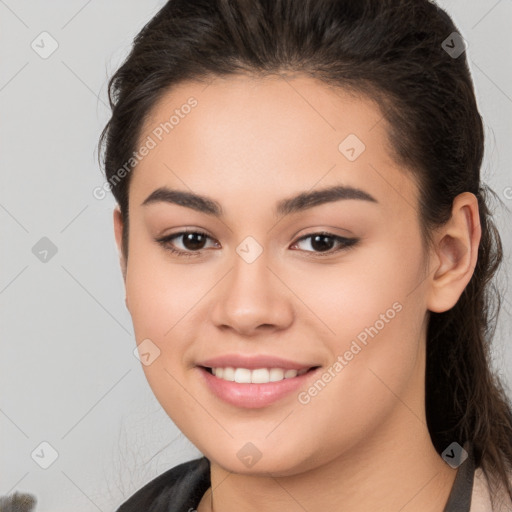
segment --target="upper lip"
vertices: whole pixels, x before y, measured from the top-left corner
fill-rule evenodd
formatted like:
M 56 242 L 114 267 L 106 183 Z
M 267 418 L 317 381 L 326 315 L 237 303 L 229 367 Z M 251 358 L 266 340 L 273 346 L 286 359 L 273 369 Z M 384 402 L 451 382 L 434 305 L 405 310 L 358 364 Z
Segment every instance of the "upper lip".
M 284 359 L 276 356 L 268 355 L 256 355 L 226 354 L 198 362 L 196 366 L 202 366 L 210 368 L 227 367 L 244 368 L 248 369 L 269 368 L 295 369 L 298 370 L 311 368 L 320 365 L 298 362 Z

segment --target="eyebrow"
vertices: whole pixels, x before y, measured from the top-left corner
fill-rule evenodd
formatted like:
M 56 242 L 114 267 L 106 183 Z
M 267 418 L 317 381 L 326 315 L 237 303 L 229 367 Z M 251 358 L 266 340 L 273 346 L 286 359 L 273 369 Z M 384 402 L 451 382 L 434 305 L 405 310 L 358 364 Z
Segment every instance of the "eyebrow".
M 378 203 L 376 199 L 368 193 L 360 189 L 352 187 L 339 185 L 314 191 L 307 191 L 286 199 L 279 201 L 273 212 L 279 216 L 284 216 L 299 212 L 327 203 L 343 200 L 355 199 L 369 202 Z M 190 192 L 164 187 L 160 187 L 151 193 L 144 201 L 141 205 L 146 205 L 161 202 L 179 205 L 195 210 L 199 212 L 219 218 L 223 216 L 223 210 L 221 204 L 210 198 Z

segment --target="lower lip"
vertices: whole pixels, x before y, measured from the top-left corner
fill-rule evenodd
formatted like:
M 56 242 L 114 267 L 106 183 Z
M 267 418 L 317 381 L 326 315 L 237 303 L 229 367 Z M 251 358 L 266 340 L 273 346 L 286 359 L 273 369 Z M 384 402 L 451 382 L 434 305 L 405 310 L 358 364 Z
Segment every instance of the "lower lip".
M 202 367 L 197 367 L 210 390 L 219 398 L 232 405 L 243 408 L 259 408 L 264 407 L 273 403 L 303 386 L 308 379 L 320 369 L 311 370 L 302 375 L 275 382 L 263 383 L 239 383 L 222 379 L 215 376 Z

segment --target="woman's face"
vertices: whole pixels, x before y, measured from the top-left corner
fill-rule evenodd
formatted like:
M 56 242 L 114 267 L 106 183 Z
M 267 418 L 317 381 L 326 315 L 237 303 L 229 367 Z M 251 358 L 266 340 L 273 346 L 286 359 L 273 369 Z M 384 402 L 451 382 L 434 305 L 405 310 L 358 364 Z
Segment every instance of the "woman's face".
M 215 80 L 209 85 L 186 82 L 166 93 L 145 122 L 138 146 L 140 160 L 133 172 L 129 193 L 129 241 L 126 274 L 127 301 L 148 382 L 170 418 L 207 458 L 231 471 L 293 474 L 325 463 L 359 448 L 370 451 L 388 436 L 413 427 L 423 415 L 424 349 L 428 288 L 428 263 L 423 252 L 418 215 L 418 191 L 409 173 L 393 162 L 386 136 L 386 125 L 376 105 L 305 77 L 256 79 L 242 76 Z M 231 381 L 206 373 L 204 362 L 224 355 L 228 359 L 215 365 L 245 368 L 321 368 L 273 383 L 244 383 L 243 379 L 280 379 L 280 370 L 224 372 Z M 279 361 L 231 362 L 232 356 L 283 358 L 288 364 Z M 184 231 L 199 232 L 203 235 L 176 236 Z M 120 239 L 120 218 L 116 215 L 116 229 Z M 174 190 L 188 195 L 187 204 Z

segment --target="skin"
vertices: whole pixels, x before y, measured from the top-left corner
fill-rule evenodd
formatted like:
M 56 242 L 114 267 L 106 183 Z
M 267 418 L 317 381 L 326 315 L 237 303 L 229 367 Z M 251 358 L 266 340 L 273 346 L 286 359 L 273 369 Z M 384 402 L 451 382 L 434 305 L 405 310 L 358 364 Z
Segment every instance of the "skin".
M 135 167 L 129 189 L 129 257 L 121 252 L 122 219 L 118 209 L 114 213 L 114 226 L 126 288 L 126 303 L 132 317 L 137 343 L 148 338 L 162 351 L 156 360 L 143 368 L 153 392 L 171 419 L 211 462 L 211 488 L 204 494 L 197 511 L 398 511 L 404 512 L 443 511 L 456 474 L 435 451 L 427 429 L 424 406 L 425 338 L 429 311 L 442 312 L 454 306 L 475 268 L 480 232 L 476 196 L 466 192 L 454 200 L 451 220 L 434 234 L 434 245 L 427 251 L 422 242 L 418 213 L 418 189 L 410 171 L 396 164 L 387 140 L 387 128 L 377 104 L 302 76 L 257 78 L 238 75 L 205 83 L 182 83 L 162 96 L 143 126 L 141 142 L 193 95 L 199 104 Z M 330 367 L 364 328 L 372 325 L 397 301 L 403 308 L 308 404 L 300 404 L 296 392 L 262 409 L 241 409 L 220 400 L 202 383 L 196 361 L 231 352 L 269 354 Z M 284 217 L 273 214 L 275 203 L 296 194 L 340 184 L 359 188 L 372 195 L 377 202 L 349 199 L 330 202 Z M 162 202 L 141 205 L 155 189 L 164 186 L 201 194 L 221 203 L 224 215 L 219 219 L 180 205 Z M 199 256 L 177 257 L 155 240 L 190 228 L 206 232 L 209 236 Z M 333 240 L 328 258 L 310 239 L 298 239 L 323 231 L 360 240 L 354 247 L 336 252 L 338 244 Z M 349 134 L 356 134 L 367 149 L 352 163 L 337 148 Z M 263 253 L 250 265 L 236 253 L 236 247 L 249 235 L 263 247 Z M 262 457 L 249 469 L 236 455 L 249 440 L 260 450 Z M 191 253 L 195 247 L 175 237 L 174 247 Z

